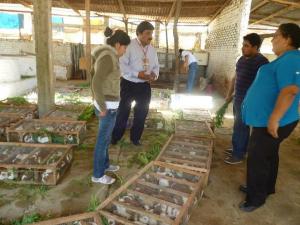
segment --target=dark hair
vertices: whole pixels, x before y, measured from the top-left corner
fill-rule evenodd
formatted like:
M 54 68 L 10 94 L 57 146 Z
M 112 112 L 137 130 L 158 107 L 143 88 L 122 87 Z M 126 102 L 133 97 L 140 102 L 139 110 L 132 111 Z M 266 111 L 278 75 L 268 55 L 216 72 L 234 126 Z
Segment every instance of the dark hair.
M 149 22 L 148 21 L 144 21 L 140 23 L 137 27 L 136 31 L 136 35 L 143 33 L 145 30 L 154 30 L 154 26 Z
M 293 23 L 284 23 L 286 24 L 281 24 L 279 27 L 279 29 L 283 37 L 287 39 L 288 38 L 292 39 L 291 40 L 291 45 L 297 49 L 300 47 L 300 28 L 297 24 Z
M 130 44 L 130 38 L 127 33 L 122 30 L 116 30 L 114 33 L 113 30 L 111 28 L 107 27 L 106 28 L 104 34 L 107 38 L 108 37 L 106 41 L 107 44 L 114 47 L 116 43 L 120 43 L 120 45 L 126 45 L 126 46 Z
M 257 50 L 259 50 L 261 46 L 262 42 L 262 40 L 260 36 L 256 33 L 250 33 L 243 37 L 244 41 L 248 41 L 253 47 L 256 46 L 257 46 Z
M 182 53 L 184 50 L 180 48 L 179 50 L 179 54 L 182 55 Z

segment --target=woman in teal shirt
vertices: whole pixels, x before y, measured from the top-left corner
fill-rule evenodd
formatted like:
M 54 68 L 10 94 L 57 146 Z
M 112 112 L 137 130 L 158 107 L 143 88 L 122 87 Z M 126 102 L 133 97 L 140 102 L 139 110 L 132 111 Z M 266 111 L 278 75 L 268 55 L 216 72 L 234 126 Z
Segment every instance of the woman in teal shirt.
M 249 89 L 243 103 L 242 112 L 244 122 L 248 125 L 252 127 L 252 131 L 248 148 L 247 171 L 247 187 L 241 185 L 240 190 L 246 192 L 247 195 L 245 201 L 240 204 L 240 209 L 247 212 L 253 211 L 264 204 L 267 196 L 274 193 L 278 170 L 279 157 L 278 153 L 280 144 L 284 139 L 288 137 L 297 125 L 299 119 L 300 83 L 300 51 L 298 50 L 300 46 L 300 27 L 292 23 L 280 25 L 272 40 L 273 52 L 279 57 L 271 63 L 262 66 L 259 70 L 255 80 Z

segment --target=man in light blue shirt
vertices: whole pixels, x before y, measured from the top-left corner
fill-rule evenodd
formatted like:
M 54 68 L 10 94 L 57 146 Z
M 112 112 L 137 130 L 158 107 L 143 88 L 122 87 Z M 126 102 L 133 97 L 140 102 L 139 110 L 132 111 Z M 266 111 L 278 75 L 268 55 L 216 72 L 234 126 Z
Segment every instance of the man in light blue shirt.
M 154 28 L 152 24 L 147 21 L 143 21 L 138 25 L 136 30 L 137 38 L 133 39 L 127 49 L 125 54 L 120 59 L 120 67 L 122 76 L 121 83 L 121 90 L 120 95 L 121 99 L 117 115 L 116 122 L 112 136 L 111 144 L 116 144 L 124 135 L 131 107 L 132 102 L 135 101 L 134 112 L 134 118 L 130 133 L 130 140 L 135 145 L 140 145 L 140 139 L 143 132 L 145 120 L 148 113 L 151 96 L 151 88 L 150 83 L 158 79 L 159 73 L 159 68 L 158 57 L 155 49 L 151 44 L 152 37 Z

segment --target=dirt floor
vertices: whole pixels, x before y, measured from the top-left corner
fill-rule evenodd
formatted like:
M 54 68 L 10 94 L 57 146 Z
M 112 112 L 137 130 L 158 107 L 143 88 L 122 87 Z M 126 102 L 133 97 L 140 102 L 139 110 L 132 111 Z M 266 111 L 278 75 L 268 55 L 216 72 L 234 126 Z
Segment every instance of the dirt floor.
M 264 206 L 251 213 L 247 213 L 241 212 L 238 208 L 239 203 L 244 199 L 245 195 L 238 190 L 238 186 L 244 183 L 245 179 L 246 166 L 245 162 L 238 165 L 228 165 L 223 162 L 225 156 L 223 152 L 226 148 L 230 147 L 231 129 L 232 121 L 228 120 L 224 128 L 216 130 L 217 139 L 216 140 L 216 148 L 213 157 L 212 169 L 210 174 L 209 183 L 205 190 L 204 198 L 199 202 L 199 207 L 193 209 L 193 211 L 188 225 L 268 225 L 300 225 L 300 133 L 300 127 L 298 124 L 298 129 L 281 145 L 280 154 L 280 164 L 276 190 L 276 194 L 270 196 L 267 200 Z
M 137 152 L 150 151 L 156 144 L 162 146 L 169 134 L 166 132 L 145 130 L 142 140 L 144 147 L 135 147 L 128 142 L 128 136 L 118 145 L 110 148 L 111 162 L 120 164 L 122 169 L 116 174 L 111 174 L 119 180 L 115 184 L 109 187 L 91 183 L 90 178 L 92 173 L 93 151 L 98 123 L 96 117 L 88 123 L 88 131 L 84 144 L 74 150 L 74 161 L 70 169 L 59 184 L 53 187 L 25 185 L 21 186 L 0 182 L 0 224 L 23 224 L 13 222 L 25 215 L 30 216 L 38 214 L 44 219 L 80 213 L 95 209 L 105 198 L 138 171 L 140 165 L 136 159 Z M 217 139 L 209 182 L 204 195 L 198 206 L 194 208 L 188 225 L 251 225 L 300 225 L 300 128 L 287 140 L 283 143 L 280 152 L 280 166 L 276 194 L 269 197 L 265 205 L 253 213 L 244 213 L 238 210 L 238 204 L 243 200 L 244 195 L 238 191 L 238 186 L 244 182 L 245 176 L 245 163 L 233 166 L 224 163 L 224 149 L 230 147 L 232 128 L 232 119 L 226 119 L 224 127 L 216 130 Z M 223 100 L 217 99 L 214 105 L 218 105 Z

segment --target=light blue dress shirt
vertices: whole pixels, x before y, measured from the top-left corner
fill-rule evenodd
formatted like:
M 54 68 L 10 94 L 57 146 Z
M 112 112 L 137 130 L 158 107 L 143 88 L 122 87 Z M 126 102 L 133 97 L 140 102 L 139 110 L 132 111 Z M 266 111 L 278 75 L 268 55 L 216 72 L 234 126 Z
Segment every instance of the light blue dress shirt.
M 151 74 L 151 72 L 155 73 L 158 79 L 159 73 L 159 65 L 157 53 L 155 49 L 151 44 L 144 47 L 140 44 L 139 40 L 137 38 L 132 40 L 129 46 L 127 47 L 126 52 L 120 59 L 120 68 L 122 77 L 127 80 L 132 82 L 139 83 L 146 82 L 146 81 L 138 78 L 138 76 L 139 72 L 144 71 L 144 63 L 143 61 L 145 57 L 144 53 L 146 56 L 149 61 L 149 65 L 147 71 L 144 72 L 147 74 Z

